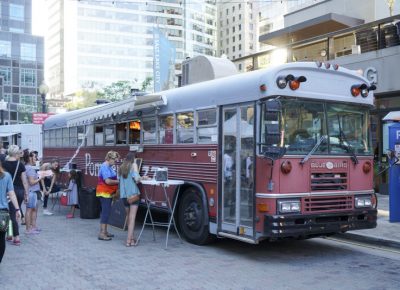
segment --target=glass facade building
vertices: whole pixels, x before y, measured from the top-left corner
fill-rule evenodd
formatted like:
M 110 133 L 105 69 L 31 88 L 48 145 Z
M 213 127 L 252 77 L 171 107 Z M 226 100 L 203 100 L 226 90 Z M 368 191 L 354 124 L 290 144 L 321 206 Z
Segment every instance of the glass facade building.
M 81 89 L 98 89 L 117 81 L 130 81 L 139 85 L 148 77 L 153 77 L 153 61 L 154 53 L 153 33 L 155 29 L 159 30 L 175 48 L 175 70 L 180 71 L 180 63 L 187 57 L 203 54 L 216 56 L 216 10 L 215 1 L 205 1 L 201 0 L 181 1 L 176 0 L 139 2 L 119 1 L 70 1 L 46 0 L 49 16 L 46 40 L 46 74 L 52 98 L 58 98 L 71 95 Z
M 44 78 L 44 42 L 42 37 L 32 35 L 32 0 L 10 0 L 8 1 L 0 1 L 0 13 L 1 17 L 0 28 L 0 77 L 2 81 L 0 85 L 0 98 L 7 102 L 7 110 L 3 112 L 4 124 L 30 123 L 32 118 L 32 113 L 40 111 L 40 106 L 41 100 L 38 88 Z

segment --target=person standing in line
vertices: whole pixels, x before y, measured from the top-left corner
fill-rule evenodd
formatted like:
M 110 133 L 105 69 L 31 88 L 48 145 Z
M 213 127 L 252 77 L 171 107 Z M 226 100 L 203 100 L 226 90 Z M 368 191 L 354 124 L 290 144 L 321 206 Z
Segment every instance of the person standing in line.
M 8 151 L 8 155 L 6 159 L 3 164 L 4 170 L 8 172 L 12 177 L 14 191 L 16 195 L 21 216 L 23 215 L 21 208 L 22 203 L 27 196 L 28 192 L 28 185 L 26 176 L 25 171 L 26 171 L 25 166 L 20 160 L 20 148 L 16 145 L 10 145 Z M 12 241 L 13 245 L 19 246 L 21 242 L 20 243 L 19 230 L 19 226 L 16 217 L 16 213 L 15 208 L 11 202 L 9 205 L 10 217 L 12 221 L 13 235 L 12 237 L 7 237 L 7 240 Z
M 59 161 L 55 159 L 54 159 L 49 163 L 45 163 L 41 166 L 41 170 L 45 171 L 49 170 L 53 171 L 51 176 L 45 176 L 43 180 L 41 182 L 41 186 L 43 193 L 44 197 L 43 198 L 43 215 L 52 215 L 54 214 L 47 209 L 48 201 L 50 193 L 55 193 L 60 191 L 60 188 L 57 183 L 57 179 L 59 175 L 60 171 Z
M 76 171 L 72 169 L 69 173 L 69 183 L 68 187 L 65 191 L 69 192 L 68 193 L 68 205 L 71 206 L 71 213 L 67 214 L 66 218 L 74 218 L 74 214 L 76 205 L 78 205 L 78 185 L 77 187 L 78 180 L 78 176 Z
M 114 151 L 110 151 L 106 154 L 105 161 L 101 166 L 99 170 L 98 181 L 96 189 L 96 196 L 99 197 L 101 206 L 100 227 L 100 231 L 98 237 L 99 240 L 107 241 L 111 240 L 114 235 L 107 232 L 108 221 L 111 210 L 112 197 L 116 192 L 118 188 L 118 182 L 117 175 L 113 167 L 115 163 L 120 157 L 118 153 Z
M 4 211 L 9 212 L 8 203 L 7 196 L 8 196 L 16 211 L 16 217 L 18 221 L 20 218 L 20 210 L 17 199 L 15 193 L 13 189 L 12 179 L 11 175 L 7 172 L 5 172 L 0 163 L 0 211 Z M 5 253 L 6 244 L 5 239 L 6 233 L 1 231 L 0 232 L 0 264 Z
M 135 220 L 139 204 L 139 200 L 130 204 L 129 198 L 135 195 L 140 195 L 139 189 L 136 182 L 140 182 L 140 177 L 138 167 L 135 161 L 135 153 L 129 152 L 126 157 L 119 169 L 119 183 L 120 197 L 122 200 L 127 211 L 128 221 L 128 229 L 126 245 L 128 247 L 136 245 L 136 241 L 134 238 L 134 234 Z
M 33 152 L 29 152 L 29 161 L 26 165 L 26 174 L 28 181 L 28 194 L 26 208 L 26 234 L 30 235 L 33 234 L 37 234 L 41 231 L 37 226 L 37 221 L 38 199 L 38 195 L 40 192 L 40 184 L 41 180 L 45 177 L 42 176 L 39 178 L 36 168 L 37 155 Z

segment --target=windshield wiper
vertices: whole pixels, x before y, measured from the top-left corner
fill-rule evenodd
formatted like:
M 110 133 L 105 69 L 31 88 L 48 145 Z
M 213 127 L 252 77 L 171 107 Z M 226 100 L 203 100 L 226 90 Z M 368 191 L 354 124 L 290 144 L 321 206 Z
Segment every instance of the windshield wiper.
M 339 128 L 339 140 L 345 147 L 347 151 L 348 152 L 352 154 L 351 159 L 354 164 L 355 165 L 359 163 L 357 156 L 356 156 L 354 148 L 351 145 L 347 140 L 346 136 L 342 129 L 340 120 L 339 115 L 337 115 Z M 343 143 L 345 142 L 346 144 Z
M 310 157 L 318 148 L 321 144 L 326 138 L 325 134 L 324 136 L 323 134 L 321 137 L 311 150 L 300 162 L 301 165 L 303 165 Z

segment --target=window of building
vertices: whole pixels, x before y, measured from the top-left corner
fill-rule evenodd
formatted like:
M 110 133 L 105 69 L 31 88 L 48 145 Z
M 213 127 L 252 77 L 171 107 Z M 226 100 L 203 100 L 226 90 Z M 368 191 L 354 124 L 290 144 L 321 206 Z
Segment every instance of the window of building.
M 208 110 L 203 110 L 197 111 L 197 142 L 201 144 L 208 143 L 215 143 L 218 141 L 217 120 L 217 113 L 216 109 L 206 109 Z
M 17 33 L 24 33 L 24 29 L 22 28 L 10 27 L 9 30 L 10 32 Z
M 104 136 L 103 125 L 95 125 L 94 128 L 94 145 L 96 146 L 100 146 L 104 145 Z
M 226 32 L 226 34 L 229 35 L 229 29 L 227 27 Z
M 235 6 L 232 6 L 232 12 L 236 11 L 235 10 Z
M 229 19 L 226 19 L 226 24 L 229 25 Z
M 229 38 L 226 38 L 226 44 L 229 44 Z
M 131 121 L 127 124 L 129 124 L 129 141 L 128 139 L 129 144 L 140 144 L 140 138 L 141 124 L 140 120 L 133 120 L 135 121 Z
M 173 144 L 174 136 L 174 116 L 172 114 L 168 115 L 160 116 L 160 126 L 159 130 L 160 138 L 160 143 L 163 144 Z
M 235 22 L 235 16 L 233 16 L 232 21 Z
M 233 52 L 235 52 L 235 46 L 233 46 L 232 49 Z
M 36 71 L 33 69 L 29 69 L 21 68 L 20 71 L 20 82 L 21 86 L 30 87 L 36 87 Z
M 232 32 L 235 33 L 235 27 L 232 27 Z
M 21 59 L 24 60 L 31 61 L 35 61 L 36 59 L 36 44 L 28 43 L 21 43 L 20 50 L 21 48 L 20 55 Z
M 143 119 L 142 125 L 143 143 L 152 144 L 156 143 L 157 142 L 156 127 L 156 119 L 154 118 L 151 118 L 147 119 Z
M 0 57 L 11 57 L 11 42 L 2 40 L 0 40 Z
M 242 71 L 242 64 L 238 64 L 238 67 L 239 71 Z
M 238 25 L 238 30 L 241 31 L 241 24 Z
M 226 9 L 226 15 L 230 14 L 229 13 L 229 9 Z
M 10 10 L 9 11 L 9 17 L 11 20 L 15 20 L 22 21 L 24 20 L 24 7 L 23 5 L 11 4 L 9 6 Z
M 240 33 L 238 36 L 239 40 L 243 39 L 242 38 Z
M 243 49 L 241 48 L 241 44 L 239 44 L 238 47 L 239 50 Z
M 238 4 L 238 8 L 240 11 L 241 7 L 241 4 Z
M 235 42 L 235 36 L 232 37 L 232 42 Z
M 11 85 L 11 68 L 9 67 L 0 67 L 0 76 L 4 77 L 3 78 L 3 85 Z
M 185 113 L 181 113 L 177 114 L 177 143 L 193 143 L 194 141 L 194 116 L 193 112 L 183 112 Z
M 241 14 L 238 15 L 239 20 L 241 20 Z

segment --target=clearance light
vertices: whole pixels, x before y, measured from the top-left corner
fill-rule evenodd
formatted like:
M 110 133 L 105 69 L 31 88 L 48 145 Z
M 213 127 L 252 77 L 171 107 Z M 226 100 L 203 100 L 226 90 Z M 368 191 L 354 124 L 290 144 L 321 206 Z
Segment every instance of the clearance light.
M 363 172 L 366 174 L 370 172 L 372 167 L 371 163 L 372 162 L 368 161 L 364 163 L 363 166 Z
M 288 174 L 290 173 L 292 169 L 292 165 L 290 161 L 284 161 L 283 163 L 282 161 L 281 168 L 281 172 L 284 174 Z
M 334 70 L 338 70 L 339 69 L 339 65 L 338 64 L 334 64 L 333 68 L 334 66 Z
M 361 92 L 360 85 L 353 85 L 351 88 L 351 93 L 353 97 L 357 97 L 360 93 Z
M 289 81 L 289 85 L 290 89 L 295 90 L 296 90 L 300 87 L 300 83 L 306 81 L 306 77 L 302 76 L 299 76 L 301 77 L 296 78 L 293 80 Z
M 330 63 L 326 63 L 324 64 L 326 69 L 328 69 L 332 66 L 331 65 Z
M 318 68 L 321 68 L 322 66 L 322 62 L 318 61 L 316 61 L 316 64 Z
M 260 85 L 260 90 L 262 91 L 266 91 L 267 90 L 267 86 L 265 84 L 261 84 L 263 85 Z

